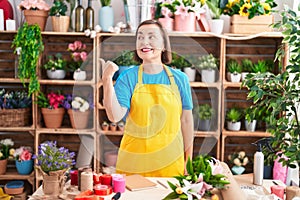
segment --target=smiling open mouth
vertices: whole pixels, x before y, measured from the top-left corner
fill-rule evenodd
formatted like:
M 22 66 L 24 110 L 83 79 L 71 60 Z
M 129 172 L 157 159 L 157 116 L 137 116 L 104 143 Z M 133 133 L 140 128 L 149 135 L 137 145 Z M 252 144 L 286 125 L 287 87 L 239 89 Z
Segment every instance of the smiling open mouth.
M 149 52 L 153 50 L 152 48 L 142 48 L 141 51 L 144 52 Z

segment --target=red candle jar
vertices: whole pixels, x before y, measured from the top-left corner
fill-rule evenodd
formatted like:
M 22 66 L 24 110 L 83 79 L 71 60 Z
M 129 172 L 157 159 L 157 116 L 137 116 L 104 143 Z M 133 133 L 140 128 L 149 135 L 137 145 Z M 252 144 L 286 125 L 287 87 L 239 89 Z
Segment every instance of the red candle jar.
M 112 183 L 112 176 L 108 174 L 104 174 L 100 176 L 100 180 L 102 185 L 111 185 Z
M 75 185 L 78 186 L 78 170 L 72 170 L 70 173 L 71 185 Z

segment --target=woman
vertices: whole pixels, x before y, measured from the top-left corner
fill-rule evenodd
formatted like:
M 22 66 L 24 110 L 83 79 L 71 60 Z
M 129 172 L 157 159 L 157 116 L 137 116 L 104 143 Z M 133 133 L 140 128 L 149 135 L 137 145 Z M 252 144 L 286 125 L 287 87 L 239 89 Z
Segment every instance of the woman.
M 112 78 L 114 74 L 118 69 L 117 65 L 110 61 L 104 62 L 102 59 L 104 97 L 103 102 L 109 119 L 115 122 L 119 121 L 126 115 L 126 123 L 123 137 L 120 146 L 116 168 L 118 173 L 133 174 L 140 174 L 144 176 L 166 177 L 170 177 L 184 173 L 185 163 L 189 157 L 192 158 L 193 142 L 193 123 L 191 90 L 187 76 L 181 71 L 165 66 L 172 61 L 169 39 L 166 33 L 159 22 L 152 20 L 148 20 L 141 23 L 137 29 L 136 34 L 136 58 L 142 65 L 131 68 L 121 74 L 113 86 Z

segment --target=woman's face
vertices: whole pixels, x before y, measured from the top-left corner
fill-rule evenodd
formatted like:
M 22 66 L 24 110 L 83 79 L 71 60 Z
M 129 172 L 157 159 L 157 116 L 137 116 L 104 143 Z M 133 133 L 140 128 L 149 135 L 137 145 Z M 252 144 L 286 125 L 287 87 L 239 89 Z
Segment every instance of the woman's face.
M 138 30 L 137 36 L 136 47 L 138 56 L 143 60 L 143 64 L 152 63 L 161 63 L 161 54 L 164 49 L 164 40 L 161 32 L 159 27 L 157 25 L 153 24 L 148 24 L 150 25 L 145 25 L 141 26 Z

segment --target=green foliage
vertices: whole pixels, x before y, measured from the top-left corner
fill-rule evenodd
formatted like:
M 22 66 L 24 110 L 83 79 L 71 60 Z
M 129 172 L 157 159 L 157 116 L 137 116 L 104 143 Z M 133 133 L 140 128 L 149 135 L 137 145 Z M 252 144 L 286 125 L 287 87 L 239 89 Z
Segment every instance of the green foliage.
M 102 7 L 106 6 L 110 6 L 111 4 L 111 0 L 100 0 L 101 4 Z
M 62 54 L 60 53 L 58 53 L 53 56 L 54 55 L 49 55 L 48 58 L 48 62 L 46 62 L 43 66 L 45 69 L 50 70 L 65 70 L 67 66 L 67 62 L 66 60 L 62 58 Z
M 265 60 L 259 60 L 258 62 L 253 65 L 252 72 L 255 73 L 265 73 L 269 71 L 270 71 L 270 62 Z
M 248 76 L 246 80 L 241 84 L 249 89 L 248 98 L 252 100 L 256 107 L 260 108 L 264 108 L 270 113 L 268 121 L 269 125 L 268 130 L 273 136 L 272 145 L 275 151 L 280 151 L 289 158 L 288 160 L 280 159 L 280 161 L 285 165 L 293 166 L 294 161 L 300 164 L 300 142 L 299 138 L 300 132 L 300 125 L 297 113 L 299 113 L 299 106 L 296 104 L 300 102 L 300 47 L 300 40 L 299 16 L 295 15 L 297 14 L 285 5 L 284 11 L 281 12 L 282 20 L 274 25 L 274 28 L 282 28 L 283 39 L 283 43 L 288 45 L 290 49 L 289 54 L 289 63 L 281 74 L 275 75 L 271 73 L 264 73 Z M 285 52 L 285 47 L 284 45 L 276 52 L 276 57 L 280 62 L 284 58 Z
M 50 9 L 49 15 L 52 16 L 66 16 L 66 12 L 68 9 L 67 5 L 65 4 L 64 0 L 54 0 L 52 7 Z
M 28 92 L 29 97 L 32 93 L 36 93 L 40 91 L 40 86 L 37 74 L 36 69 L 38 62 L 39 57 L 42 52 L 44 48 L 40 27 L 37 24 L 33 25 L 29 25 L 25 22 L 19 29 L 13 40 L 12 47 L 16 47 L 15 48 L 14 52 L 17 53 L 18 49 L 21 49 L 19 57 L 18 70 L 18 75 L 24 86 L 26 86 L 25 79 L 29 79 Z
M 253 62 L 249 59 L 246 58 L 241 61 L 242 71 L 245 72 L 251 72 L 251 71 L 253 67 Z
M 195 67 L 195 68 L 204 69 L 218 69 L 219 62 L 218 59 L 211 54 L 207 55 L 206 55 L 198 57 L 198 59 L 194 62 L 196 63 L 193 63 Z
M 242 117 L 242 113 L 240 109 L 234 107 L 229 109 L 228 110 L 226 114 L 226 119 L 231 122 L 236 122 L 240 121 Z
M 139 63 L 138 62 L 134 60 L 134 52 L 129 50 L 125 50 L 121 52 L 121 54 L 114 59 L 113 58 L 113 62 L 119 66 L 124 66 L 139 65 Z
M 245 118 L 248 122 L 252 122 L 252 121 L 257 119 L 255 109 L 254 110 L 253 106 L 251 106 L 249 107 L 244 110 L 244 114 Z
M 170 66 L 174 67 L 179 69 L 187 67 L 192 67 L 191 61 L 190 63 L 189 60 L 186 59 L 187 56 L 177 54 L 176 52 L 172 52 L 172 63 L 171 61 Z
M 212 11 L 213 15 L 213 17 L 212 15 L 213 19 L 220 19 L 220 17 L 222 13 L 222 9 L 220 7 L 220 1 L 218 0 L 207 0 L 206 3 L 211 11 Z
M 226 63 L 227 68 L 228 72 L 236 74 L 237 73 L 241 73 L 242 71 L 242 67 L 237 60 L 233 59 L 229 59 Z
M 203 105 L 199 105 L 197 109 L 198 110 L 198 114 L 199 118 L 203 120 L 207 120 L 211 119 L 213 115 L 215 112 L 213 108 L 212 109 L 211 105 L 207 104 L 201 104 Z

